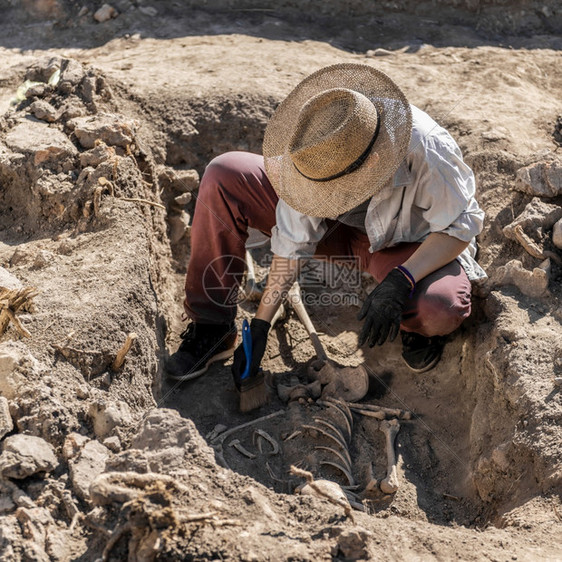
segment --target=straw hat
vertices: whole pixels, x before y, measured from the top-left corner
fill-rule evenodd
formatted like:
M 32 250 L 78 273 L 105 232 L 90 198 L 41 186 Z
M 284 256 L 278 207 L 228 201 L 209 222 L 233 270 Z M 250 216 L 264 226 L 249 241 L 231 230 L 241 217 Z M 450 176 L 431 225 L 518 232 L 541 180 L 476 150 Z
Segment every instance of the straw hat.
M 266 173 L 279 197 L 300 213 L 315 217 L 334 218 L 362 203 L 380 190 L 396 171 L 407 151 L 410 140 L 412 124 L 411 109 L 403 93 L 393 81 L 383 73 L 367 65 L 344 63 L 322 68 L 304 79 L 277 108 L 266 128 L 263 145 Z

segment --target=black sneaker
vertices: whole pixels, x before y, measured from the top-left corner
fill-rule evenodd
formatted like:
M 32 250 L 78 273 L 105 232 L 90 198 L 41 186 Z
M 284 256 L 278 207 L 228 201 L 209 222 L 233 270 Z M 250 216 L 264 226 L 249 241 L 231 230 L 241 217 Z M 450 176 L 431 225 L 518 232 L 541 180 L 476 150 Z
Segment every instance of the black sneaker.
M 435 367 L 441 358 L 445 343 L 444 338 L 439 336 L 431 337 L 426 337 L 416 333 L 401 331 L 403 349 L 402 350 L 402 358 L 410 369 L 418 373 L 426 372 Z
M 216 325 L 196 323 L 190 323 L 181 335 L 182 341 L 177 351 L 168 358 L 165 363 L 165 369 L 169 378 L 180 381 L 187 381 L 198 377 L 205 373 L 213 362 L 231 357 L 234 352 L 237 335 L 234 323 L 227 325 Z

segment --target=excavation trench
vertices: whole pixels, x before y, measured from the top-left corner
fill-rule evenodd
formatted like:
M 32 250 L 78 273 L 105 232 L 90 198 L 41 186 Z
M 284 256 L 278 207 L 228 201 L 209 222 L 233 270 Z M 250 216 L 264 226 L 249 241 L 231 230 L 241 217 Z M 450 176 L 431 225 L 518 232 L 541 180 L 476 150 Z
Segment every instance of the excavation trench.
M 194 421 L 201 434 L 215 443 L 219 461 L 235 471 L 248 475 L 279 493 L 293 493 L 301 480 L 290 475 L 290 466 L 296 464 L 313 472 L 317 478 L 331 479 L 343 486 L 350 486 L 371 513 L 387 509 L 436 522 L 481 525 L 497 516 L 496 485 L 506 477 L 503 468 L 494 474 L 494 466 L 486 471 L 485 485 L 479 482 L 476 469 L 495 446 L 495 438 L 482 427 L 478 412 L 490 391 L 484 381 L 489 376 L 480 359 L 490 330 L 480 298 L 475 297 L 473 315 L 450 339 L 442 362 L 432 373 L 413 376 L 401 362 L 399 340 L 371 350 L 357 350 L 357 335 L 360 325 L 356 318 L 360 303 L 374 283 L 370 275 L 344 275 L 336 266 L 316 261 L 310 267 L 315 282 L 304 282 L 304 299 L 330 358 L 343 366 L 365 364 L 370 374 L 369 391 L 361 403 L 412 412 L 412 419 L 402 420 L 396 442 L 401 488 L 397 494 L 384 494 L 379 487 L 387 472 L 385 437 L 377 420 L 354 409 L 349 421 L 336 409 L 316 403 L 304 390 L 300 400 L 281 400 L 278 387 L 309 386 L 314 379 L 310 373 L 315 354 L 304 327 L 290 307 L 271 332 L 263 368 L 270 376 L 270 403 L 248 416 L 238 413 L 238 399 L 231 379 L 230 364 L 215 364 L 202 379 L 180 384 L 163 379 L 159 405 L 173 408 Z M 190 121 L 196 130 L 205 132 L 188 144 L 173 138 L 167 142 L 174 166 L 193 166 L 202 175 L 207 163 L 221 150 L 251 150 L 259 152 L 264 116 L 272 112 L 271 100 L 251 100 L 251 104 L 239 104 L 229 112 L 210 116 L 208 105 L 201 114 L 191 104 Z M 183 292 L 185 264 L 189 257 L 189 240 L 187 236 L 172 247 L 173 256 L 186 258 L 176 260 L 176 302 L 166 302 L 166 309 L 178 316 Z M 272 253 L 267 242 L 251 252 L 257 264 L 257 281 L 265 280 Z M 259 302 L 242 296 L 237 321 L 239 334 L 242 318 L 251 319 Z M 275 417 L 241 428 L 223 440 L 216 437 L 216 426 L 231 429 L 276 412 Z M 495 395 L 485 416 L 506 418 L 504 399 Z M 173 316 L 168 323 L 174 327 L 168 338 L 170 352 L 175 351 L 181 326 Z M 345 448 L 317 428 L 326 430 L 325 420 L 334 426 L 326 432 L 345 437 Z M 263 430 L 280 446 L 278 454 L 258 435 Z M 523 463 L 510 468 L 518 479 L 527 470 Z M 195 196 L 186 210 L 191 218 L 194 211 Z M 340 302 L 327 301 L 326 295 L 340 296 Z M 507 490 L 507 481 L 498 487 Z
M 16 286 L 37 288 L 34 306 L 16 311 L 28 339 L 13 321 L 1 336 L 1 383 L 14 425 L 7 433 L 39 436 L 53 446 L 59 462 L 48 480 L 35 476 L 17 480 L 17 487 L 40 505 L 53 501 L 53 511 L 70 529 L 72 516 L 62 515 L 62 500 L 52 501 L 54 488 L 70 491 L 92 531 L 79 536 L 76 549 L 101 551 L 109 533 L 132 513 L 92 506 L 88 485 L 104 471 L 174 474 L 190 489 L 165 500 L 205 512 L 211 497 L 216 511 L 238 517 L 250 505 L 263 507 L 258 517 L 268 530 L 243 536 L 269 537 L 272 550 L 279 549 L 280 528 L 292 536 L 293 514 L 302 525 L 303 544 L 310 544 L 311 524 L 322 538 L 325 527 L 346 518 L 333 505 L 296 499 L 293 494 L 304 479 L 288 472 L 292 465 L 349 488 L 355 506 L 361 505 L 373 526 L 378 516 L 399 515 L 413 522 L 452 526 L 508 525 L 520 521 L 512 514 L 537 498 L 553 496 L 560 487 L 560 450 L 549 439 L 558 429 L 560 414 L 550 380 L 561 356 L 554 304 L 529 299 L 510 286 L 497 284 L 475 291 L 473 314 L 449 340 L 441 363 L 428 374 L 412 375 L 401 362 L 398 341 L 370 350 L 357 351 L 358 305 L 374 284 L 366 275 L 354 279 L 319 265 L 314 269 L 316 284 L 303 284 L 307 308 L 330 358 L 345 367 L 365 364 L 371 376 L 368 394 L 356 404 L 336 405 L 308 390 L 290 403 L 281 398 L 282 387 L 315 385 L 310 369 L 315 352 L 301 323 L 292 311 L 272 329 L 263 365 L 272 387 L 270 403 L 251 414 L 240 414 L 229 363 L 213 365 L 205 377 L 177 385 L 163 377 L 163 360 L 179 344 L 185 267 L 190 255 L 189 220 L 193 215 L 199 177 L 212 157 L 229 150 L 259 151 L 265 123 L 280 99 L 256 95 L 175 97 L 159 91 L 140 100 L 119 82 L 108 80 L 102 72 L 61 57 L 36 59 L 21 78 L 46 83 L 56 66 L 62 69 L 60 86 L 40 86 L 0 119 L 0 254 L 3 271 Z M 528 202 L 509 187 L 518 158 L 503 150 L 499 169 L 498 152 L 473 150 L 468 159 L 477 174 L 481 196 L 487 203 L 492 193 L 511 202 L 510 213 L 520 213 Z M 401 424 L 396 440 L 398 491 L 386 494 L 379 488 L 387 475 L 387 446 L 383 420 L 366 415 L 367 405 L 400 411 L 383 414 Z M 480 239 L 485 265 L 502 265 L 519 251 L 490 229 Z M 216 559 L 221 551 L 214 531 L 200 544 L 175 529 L 171 534 L 196 558 L 199 546 Z M 254 250 L 258 280 L 265 278 L 270 252 L 267 244 Z M 257 301 L 241 300 L 236 326 L 256 313 Z M 353 297 L 354 303 L 322 301 L 327 292 Z M 86 444 L 99 455 L 81 473 Z M 115 357 L 126 341 L 133 341 L 122 365 L 116 366 Z M 6 523 L 20 529 L 15 505 L 7 510 Z M 462 131 L 466 124 L 450 117 L 449 128 Z M 234 471 L 221 471 L 202 439 L 213 446 L 216 462 Z M 492 218 L 509 223 L 503 210 Z M 224 531 L 236 545 L 238 534 Z M 256 492 L 257 481 L 269 490 Z

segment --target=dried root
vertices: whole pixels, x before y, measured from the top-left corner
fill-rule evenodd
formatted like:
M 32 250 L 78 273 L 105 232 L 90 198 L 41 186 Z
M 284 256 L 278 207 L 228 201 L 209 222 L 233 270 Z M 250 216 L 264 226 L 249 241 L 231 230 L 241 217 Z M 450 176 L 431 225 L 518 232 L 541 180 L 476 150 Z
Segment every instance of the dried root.
M 127 335 L 125 343 L 123 345 L 117 353 L 116 357 L 112 365 L 112 370 L 116 371 L 120 369 L 124 363 L 126 354 L 128 353 L 132 345 L 137 338 L 137 333 L 132 332 Z
M 0 336 L 5 332 L 10 322 L 11 322 L 20 335 L 24 337 L 30 337 L 30 333 L 22 326 L 19 320 L 16 316 L 17 311 L 21 309 L 27 310 L 31 310 L 32 306 L 32 299 L 39 293 L 35 288 L 13 289 L 0 288 Z

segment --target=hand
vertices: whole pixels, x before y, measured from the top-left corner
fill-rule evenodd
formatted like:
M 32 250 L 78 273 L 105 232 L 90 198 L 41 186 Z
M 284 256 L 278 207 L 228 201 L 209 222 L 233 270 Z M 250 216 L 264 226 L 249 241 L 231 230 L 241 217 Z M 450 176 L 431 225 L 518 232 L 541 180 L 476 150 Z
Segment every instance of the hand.
M 264 320 L 253 318 L 250 324 L 250 330 L 252 341 L 252 356 L 249 377 L 254 377 L 259 371 L 261 361 L 265 352 L 267 340 L 268 332 L 270 328 L 270 323 Z M 235 384 L 238 390 L 240 390 L 241 381 L 241 377 L 245 370 L 246 364 L 246 357 L 243 344 L 240 344 L 235 351 L 233 360 L 232 371 Z
M 389 338 L 391 342 L 396 338 L 400 326 L 402 313 L 412 290 L 412 285 L 406 276 L 399 269 L 393 269 L 385 278 L 367 297 L 358 315 L 359 320 L 365 319 L 359 339 L 359 347 L 368 342 L 369 347 L 376 345 L 381 345 Z

